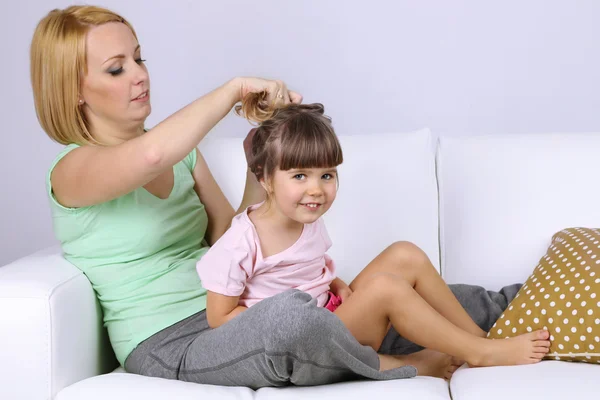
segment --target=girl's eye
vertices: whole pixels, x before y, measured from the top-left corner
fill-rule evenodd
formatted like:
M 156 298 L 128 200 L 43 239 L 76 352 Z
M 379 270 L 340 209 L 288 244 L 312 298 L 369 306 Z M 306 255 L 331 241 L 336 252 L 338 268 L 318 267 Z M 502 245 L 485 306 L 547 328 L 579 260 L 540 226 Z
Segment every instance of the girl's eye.
M 141 64 L 147 61 L 144 59 L 139 58 L 135 60 L 137 62 L 135 63 Z
M 292 178 L 299 180 L 300 180 L 304 179 L 305 175 L 303 174 L 297 174 Z
M 328 173 L 326 174 L 325 174 L 321 177 L 326 180 L 330 180 L 333 179 L 333 175 Z

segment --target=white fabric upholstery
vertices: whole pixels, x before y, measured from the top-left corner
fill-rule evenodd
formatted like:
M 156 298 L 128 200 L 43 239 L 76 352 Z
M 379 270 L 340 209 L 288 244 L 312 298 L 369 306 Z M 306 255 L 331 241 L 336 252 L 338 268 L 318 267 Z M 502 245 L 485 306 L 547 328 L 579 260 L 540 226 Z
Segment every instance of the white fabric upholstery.
M 55 400 L 130 400 L 134 399 L 155 400 L 175 399 L 179 400 L 232 399 L 241 400 L 252 399 L 256 396 L 253 390 L 242 387 L 226 387 L 210 385 L 205 385 L 166 379 L 152 378 L 126 373 L 120 368 L 112 373 L 94 377 L 77 383 L 60 392 Z
M 587 400 L 597 399 L 600 387 L 598 381 L 600 374 L 600 366 L 556 361 L 545 361 L 537 365 L 479 368 L 461 368 L 455 373 L 450 382 L 450 387 L 453 400 L 490 400 L 527 399 L 562 400 L 566 399 Z
M 338 136 L 345 155 L 344 163 L 338 168 L 340 184 L 337 198 L 329 212 L 324 216 L 333 245 L 329 252 L 336 263 L 341 278 L 350 281 L 376 256 L 394 241 L 407 240 L 415 243 L 427 253 L 435 266 L 439 267 L 437 184 L 435 173 L 434 147 L 429 129 L 401 134 L 378 134 L 354 136 Z M 215 178 L 234 207 L 240 203 L 246 175 L 241 138 L 211 138 L 202 142 L 201 150 Z
M 600 135 L 529 135 L 461 138 L 442 138 L 438 154 L 437 181 L 430 132 L 425 130 L 407 134 L 340 136 L 347 160 L 340 168 L 340 195 L 326 219 L 334 245 L 330 252 L 338 264 L 340 275 L 348 281 L 374 256 L 394 240 L 410 240 L 421 246 L 438 267 L 438 183 L 440 190 L 442 271 L 447 281 L 481 284 L 491 289 L 526 278 L 545 251 L 551 234 L 567 226 L 600 226 L 600 218 L 597 153 L 600 148 Z M 316 387 L 265 388 L 255 391 L 244 388 L 227 388 L 131 375 L 115 368 L 115 360 L 101 323 L 101 313 L 89 283 L 82 273 L 62 258 L 56 247 L 32 255 L 0 268 L 0 399 L 47 399 L 70 400 L 195 398 L 276 399 L 309 398 L 358 399 L 372 397 L 383 398 L 450 399 L 450 389 L 454 400 L 485 399 L 530 399 L 597 398 L 599 366 L 548 361 L 534 366 L 460 369 L 449 384 L 440 379 L 419 377 L 407 380 L 381 382 L 363 381 Z M 240 139 L 213 138 L 204 142 L 201 148 L 217 180 L 235 207 L 242 197 L 245 163 Z
M 88 400 L 128 400 L 133 399 L 158 400 L 174 398 L 179 400 L 216 399 L 245 399 L 272 400 L 300 399 L 361 400 L 369 397 L 378 398 L 384 398 L 392 392 L 395 397 L 434 400 L 449 400 L 448 385 L 444 380 L 438 378 L 424 377 L 418 377 L 413 379 L 377 382 L 373 381 L 363 381 L 347 382 L 330 385 L 310 387 L 263 388 L 256 391 L 241 387 L 224 387 L 189 383 L 170 380 L 151 378 L 125 373 L 120 368 L 112 373 L 84 380 L 61 391 L 55 400 L 79 400 L 84 398 Z
M 468 137 L 441 137 L 437 159 L 440 194 L 440 216 L 442 259 L 442 274 L 449 283 L 464 283 L 479 284 L 491 290 L 508 284 L 525 281 L 546 251 L 552 234 L 564 228 L 576 226 L 600 227 L 599 187 L 600 165 L 598 158 L 600 134 L 533 134 L 529 135 L 507 135 Z
M 256 398 L 260 400 L 289 400 L 310 399 L 343 400 L 384 399 L 388 398 L 401 399 L 450 400 L 447 382 L 440 378 L 424 377 L 417 377 L 410 379 L 387 381 L 364 381 L 346 382 L 329 385 L 314 387 L 263 388 L 258 390 Z
M 50 399 L 65 387 L 86 378 L 105 372 L 114 365 L 114 355 L 107 341 L 101 322 L 101 313 L 88 280 L 81 272 L 63 258 L 58 248 L 51 248 L 37 253 L 0 268 L 0 314 L 2 322 L 0 336 L 0 399 Z

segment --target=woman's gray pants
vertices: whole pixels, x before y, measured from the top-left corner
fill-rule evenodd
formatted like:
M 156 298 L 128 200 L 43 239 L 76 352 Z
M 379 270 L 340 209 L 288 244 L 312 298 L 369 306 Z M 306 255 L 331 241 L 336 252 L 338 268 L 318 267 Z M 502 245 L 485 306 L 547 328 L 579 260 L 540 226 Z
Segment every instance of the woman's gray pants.
M 316 306 L 316 301 L 306 293 L 295 290 L 289 290 L 259 303 L 217 329 L 208 328 L 205 312 L 197 313 L 159 332 L 138 345 L 126 360 L 125 367 L 129 372 L 150 376 L 209 384 L 232 386 L 245 386 L 255 389 L 267 386 L 304 385 L 318 385 L 357 379 L 371 379 L 382 380 L 414 377 L 418 371 L 411 366 L 380 372 L 378 355 L 372 348 L 359 344 L 336 316 L 328 310 Z M 487 332 L 517 293 L 521 285 L 512 285 L 504 288 L 499 292 L 491 292 L 477 286 L 461 285 L 450 285 L 451 290 L 476 323 Z M 409 354 L 423 348 L 403 338 L 392 328 L 385 337 L 379 352 L 383 354 Z

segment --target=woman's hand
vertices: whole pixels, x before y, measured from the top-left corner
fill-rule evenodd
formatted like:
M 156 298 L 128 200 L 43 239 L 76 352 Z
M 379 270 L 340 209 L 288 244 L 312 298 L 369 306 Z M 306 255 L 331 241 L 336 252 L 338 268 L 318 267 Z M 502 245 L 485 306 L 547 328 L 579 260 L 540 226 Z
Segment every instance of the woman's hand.
M 270 80 L 252 77 L 241 77 L 234 80 L 239 87 L 240 101 L 249 93 L 256 93 L 267 92 L 267 101 L 270 102 L 288 104 L 293 103 L 298 104 L 302 102 L 302 96 L 295 92 L 288 90 L 284 82 L 280 80 Z
M 282 103 L 286 105 L 291 103 L 298 104 L 302 102 L 303 98 L 301 95 L 295 92 L 288 90 L 284 82 L 277 80 L 268 80 L 260 78 L 248 77 L 241 77 L 234 80 L 235 83 L 239 86 L 240 100 L 250 93 L 256 93 L 267 92 L 267 101 L 269 102 Z M 247 163 L 249 164 L 251 156 L 252 139 L 257 129 L 251 129 L 244 140 L 243 145 Z

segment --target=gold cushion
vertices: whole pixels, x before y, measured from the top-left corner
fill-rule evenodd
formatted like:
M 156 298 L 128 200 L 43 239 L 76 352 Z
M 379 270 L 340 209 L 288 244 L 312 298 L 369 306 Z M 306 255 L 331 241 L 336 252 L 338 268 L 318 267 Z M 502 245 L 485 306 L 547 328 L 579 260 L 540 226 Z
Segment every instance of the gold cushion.
M 583 362 L 600 364 L 600 230 L 585 228 L 569 228 L 561 231 L 553 235 L 550 247 L 512 302 L 490 330 L 487 337 L 495 339 L 506 338 L 541 329 L 547 329 L 550 333 L 551 347 L 546 359 Z

